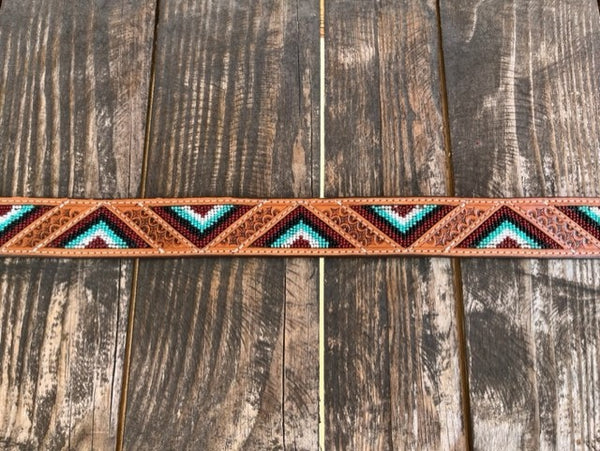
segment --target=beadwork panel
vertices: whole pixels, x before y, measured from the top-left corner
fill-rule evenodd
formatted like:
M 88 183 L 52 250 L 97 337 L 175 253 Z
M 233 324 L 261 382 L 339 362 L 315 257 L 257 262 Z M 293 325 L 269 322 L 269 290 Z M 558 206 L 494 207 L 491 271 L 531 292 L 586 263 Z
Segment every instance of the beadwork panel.
M 229 198 L 93 200 L 24 199 L 18 204 L 12 199 L 0 199 L 0 253 L 7 255 L 49 256 L 54 255 L 80 256 L 118 256 L 285 255 L 421 255 L 444 256 L 582 257 L 600 255 L 600 202 L 596 199 L 468 199 L 437 198 L 294 199 L 243 199 Z

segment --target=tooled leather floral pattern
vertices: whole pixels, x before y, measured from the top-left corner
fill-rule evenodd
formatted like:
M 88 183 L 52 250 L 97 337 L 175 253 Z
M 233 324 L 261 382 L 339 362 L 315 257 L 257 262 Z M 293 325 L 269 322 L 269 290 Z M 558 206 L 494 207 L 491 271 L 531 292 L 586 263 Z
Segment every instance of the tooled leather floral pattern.
M 371 228 L 358 218 L 356 215 L 352 214 L 348 208 L 340 206 L 333 206 L 328 208 L 320 208 L 319 211 L 325 213 L 329 219 L 333 222 L 343 231 L 365 247 L 376 245 L 380 245 L 386 242 L 384 238 L 371 230 Z
M 578 230 L 577 226 L 569 219 L 561 214 L 554 207 L 541 207 L 529 210 L 525 213 L 538 224 L 564 243 L 569 247 L 573 249 L 578 249 L 584 247 L 590 246 L 590 240 Z
M 434 231 L 429 239 L 425 241 L 425 244 L 431 246 L 446 246 L 450 244 L 466 230 L 471 228 L 473 224 L 477 222 L 488 209 L 480 207 L 466 207 L 450 219 L 441 227 Z
M 70 208 L 66 206 L 64 207 L 55 209 L 50 215 L 40 221 L 38 221 L 33 228 L 28 231 L 25 231 L 12 246 L 19 247 L 34 247 L 41 243 L 76 217 L 81 213 L 81 208 Z
M 239 246 L 248 240 L 275 218 L 286 207 L 277 205 L 277 206 L 270 205 L 268 206 L 259 207 L 250 216 L 243 219 L 241 223 L 226 236 L 222 242 L 222 244 L 233 246 Z
M 242 244 L 264 227 L 271 221 L 286 207 L 282 206 L 263 206 L 265 207 L 260 207 L 244 220 L 224 238 L 222 244 L 229 245 L 238 246 Z
M 183 245 L 182 240 L 177 237 L 162 225 L 159 219 L 152 213 L 142 208 L 129 208 L 129 209 L 121 207 L 119 210 L 134 223 L 153 241 L 160 247 L 179 247 Z

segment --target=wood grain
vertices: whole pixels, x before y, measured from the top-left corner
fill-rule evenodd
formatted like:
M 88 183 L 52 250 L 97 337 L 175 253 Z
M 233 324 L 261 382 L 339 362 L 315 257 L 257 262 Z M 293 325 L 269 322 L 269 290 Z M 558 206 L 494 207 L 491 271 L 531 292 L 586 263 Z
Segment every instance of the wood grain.
M 465 427 L 462 420 L 461 391 L 452 268 L 449 259 L 334 259 L 325 262 L 327 316 L 326 321 L 326 419 L 327 449 L 462 449 L 465 445 Z M 420 195 L 443 195 L 447 193 L 446 160 L 443 143 L 438 50 L 439 46 L 435 2 L 331 0 L 327 2 L 326 29 L 326 125 L 326 196 Z
M 0 195 L 118 197 L 138 194 L 143 146 L 144 123 L 148 88 L 154 4 L 149 1 L 78 4 L 76 9 L 69 2 L 38 0 L 3 0 L 0 13 Z M 132 262 L 41 259 L 1 259 L 0 269 L 0 448 L 5 449 L 106 449 L 114 447 Z
M 304 449 L 317 449 L 318 409 L 318 332 L 315 260 L 199 258 L 191 260 L 145 261 L 140 263 L 125 430 L 126 449 Z M 313 157 L 317 144 L 318 5 L 311 1 L 178 1 L 160 2 L 147 188 L 147 196 L 227 195 L 276 197 L 314 195 L 312 171 L 319 159 Z
M 461 0 L 457 3 L 443 2 L 442 17 L 456 194 L 463 196 L 514 196 L 599 195 L 600 139 L 600 78 L 600 17 L 597 3 L 591 0 L 518 2 Z M 599 380 L 600 261 L 532 261 L 465 260 L 462 265 L 465 299 L 471 397 L 475 449 L 598 449 L 600 441 Z

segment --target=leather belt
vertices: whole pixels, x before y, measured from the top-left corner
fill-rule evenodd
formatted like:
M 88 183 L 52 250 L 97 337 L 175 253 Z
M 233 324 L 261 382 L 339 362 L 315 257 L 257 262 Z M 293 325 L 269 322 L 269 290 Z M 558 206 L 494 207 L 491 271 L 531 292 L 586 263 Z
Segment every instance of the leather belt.
M 98 257 L 153 257 L 230 255 L 261 256 L 348 256 L 401 255 L 509 257 L 600 257 L 600 198 L 456 198 L 452 197 L 264 199 L 214 197 L 210 198 L 70 199 L 13 197 L 0 199 L 0 255 L 9 256 Z

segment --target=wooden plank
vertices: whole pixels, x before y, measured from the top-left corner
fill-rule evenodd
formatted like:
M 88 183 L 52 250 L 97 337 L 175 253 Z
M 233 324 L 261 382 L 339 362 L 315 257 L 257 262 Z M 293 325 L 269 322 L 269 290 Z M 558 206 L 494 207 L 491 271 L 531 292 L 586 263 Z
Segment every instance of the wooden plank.
M 147 100 L 154 6 L 152 2 L 115 1 L 102 5 L 35 0 L 3 0 L 0 14 L 0 195 L 61 196 L 125 196 L 137 194 L 140 180 L 145 115 Z M 41 259 L 1 259 L 0 267 L 0 448 L 5 449 L 108 449 L 115 446 L 115 439 L 132 262 Z
M 443 3 L 442 19 L 455 178 L 457 195 L 478 196 L 600 195 L 600 127 L 597 120 L 600 114 L 600 21 L 597 3 L 592 0 L 515 2 L 463 0 Z M 599 379 L 600 261 L 534 261 L 465 260 L 462 266 L 475 449 L 596 449 L 600 442 Z
M 462 418 L 458 341 L 451 262 L 447 259 L 346 259 L 327 259 L 325 264 L 327 316 L 326 321 L 326 419 L 327 449 L 460 449 L 465 447 L 465 428 Z M 326 121 L 327 196 L 419 195 L 443 195 L 447 193 L 447 184 L 440 91 L 437 24 L 435 2 L 400 1 L 360 2 L 345 0 L 329 0 L 327 4 L 326 27 Z
M 127 449 L 317 449 L 318 400 L 316 264 L 315 260 L 200 258 L 188 260 L 144 261 L 140 264 L 124 442 Z M 159 21 L 148 173 L 147 195 L 174 195 L 304 196 L 314 194 L 312 178 L 317 140 L 318 5 L 311 1 L 180 1 L 161 2 Z

